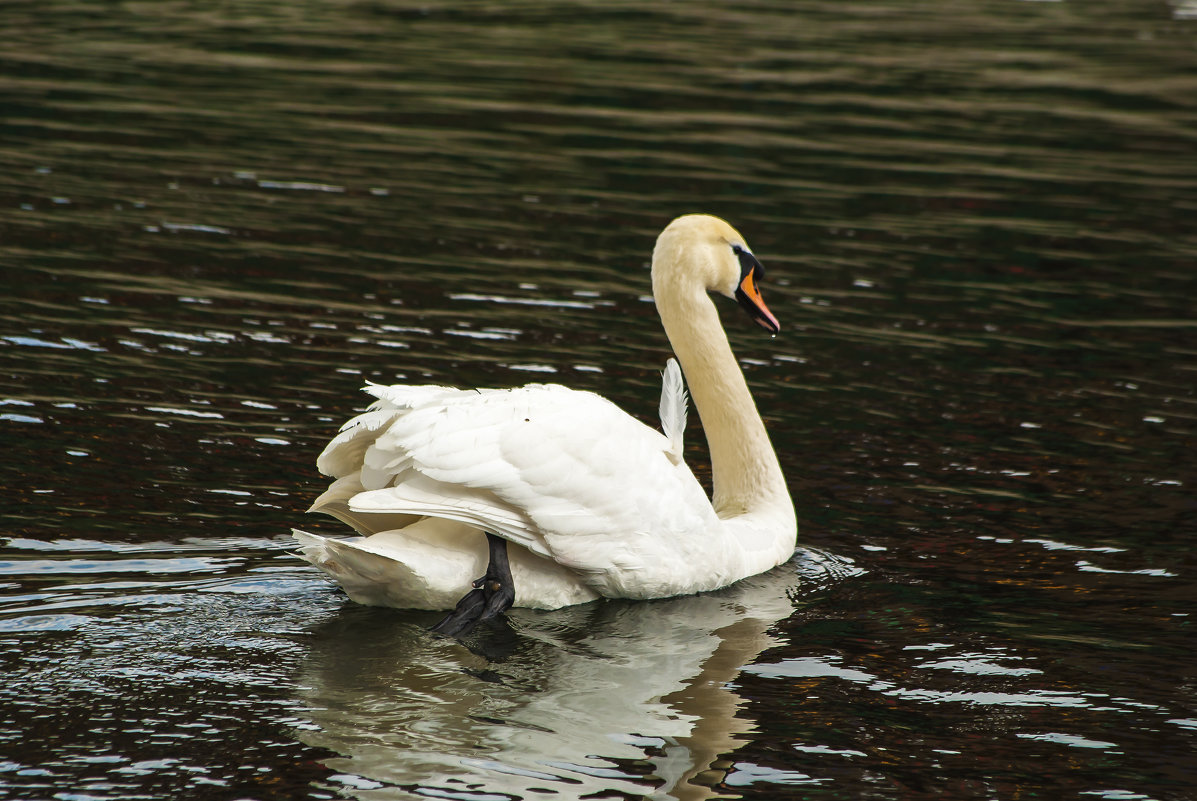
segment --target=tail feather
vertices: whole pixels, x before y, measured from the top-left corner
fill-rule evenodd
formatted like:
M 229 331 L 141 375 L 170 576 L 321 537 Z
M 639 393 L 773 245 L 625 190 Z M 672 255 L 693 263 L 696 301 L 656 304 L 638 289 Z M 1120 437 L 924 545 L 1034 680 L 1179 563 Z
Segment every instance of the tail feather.
M 483 531 L 459 522 L 428 517 L 399 530 L 384 531 L 365 538 L 333 539 L 295 529 L 292 533 L 299 546 L 299 555 L 340 583 L 352 600 L 367 605 L 436 610 L 452 609 L 487 568 L 488 550 Z M 516 605 L 548 609 L 591 601 L 598 597 L 576 573 L 552 561 L 538 557 L 514 543 L 509 543 L 509 556 L 516 587 Z
M 438 548 L 398 532 L 384 532 L 368 538 L 338 539 L 324 537 L 299 530 L 292 531 L 299 545 L 300 556 L 326 573 L 344 588 L 351 599 L 365 605 L 423 609 L 450 609 L 469 586 L 470 581 L 485 570 L 485 549 L 452 549 Z

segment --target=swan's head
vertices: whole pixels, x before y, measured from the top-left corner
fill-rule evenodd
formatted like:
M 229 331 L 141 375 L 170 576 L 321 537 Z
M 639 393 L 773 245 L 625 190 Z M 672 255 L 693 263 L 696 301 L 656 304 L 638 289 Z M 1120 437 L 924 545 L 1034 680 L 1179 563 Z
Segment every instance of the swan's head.
M 758 286 L 764 275 L 764 268 L 751 252 L 741 235 L 724 220 L 710 215 L 692 214 L 676 218 L 659 234 L 653 256 L 653 277 L 654 295 L 659 297 L 662 292 L 680 292 L 697 284 L 705 291 L 718 293 L 737 300 L 755 321 L 772 333 L 780 331 L 780 325 L 763 301 Z

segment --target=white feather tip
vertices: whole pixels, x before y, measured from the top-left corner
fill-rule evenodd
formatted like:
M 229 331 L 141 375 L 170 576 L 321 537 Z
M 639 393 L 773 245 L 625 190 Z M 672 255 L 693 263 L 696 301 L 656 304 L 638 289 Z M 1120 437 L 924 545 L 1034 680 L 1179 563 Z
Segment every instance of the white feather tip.
M 663 432 L 670 442 L 670 455 L 676 461 L 680 461 L 683 453 L 683 439 L 687 416 L 687 395 L 680 367 L 676 359 L 670 358 L 663 373 L 663 382 L 660 403 L 660 417 Z

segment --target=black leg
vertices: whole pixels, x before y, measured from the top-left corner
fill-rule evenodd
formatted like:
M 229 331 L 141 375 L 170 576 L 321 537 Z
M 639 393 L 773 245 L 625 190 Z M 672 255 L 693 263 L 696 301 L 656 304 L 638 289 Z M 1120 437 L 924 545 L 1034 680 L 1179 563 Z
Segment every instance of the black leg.
M 473 589 L 461 599 L 454 610 L 429 630 L 448 636 L 455 637 L 466 633 L 479 623 L 495 618 L 511 607 L 514 600 L 514 585 L 509 564 L 506 540 L 487 532 L 489 559 L 486 575 L 473 582 Z

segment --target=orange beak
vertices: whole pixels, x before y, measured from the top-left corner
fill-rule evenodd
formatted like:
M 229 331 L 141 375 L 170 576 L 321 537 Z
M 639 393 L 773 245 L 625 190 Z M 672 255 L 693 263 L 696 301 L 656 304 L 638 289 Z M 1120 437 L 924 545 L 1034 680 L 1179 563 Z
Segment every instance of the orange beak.
M 756 282 L 756 279 L 759 269 L 759 263 L 746 271 L 735 294 L 737 300 L 740 304 L 758 324 L 775 334 L 779 332 L 780 325 L 777 319 L 769 310 L 765 304 Z

